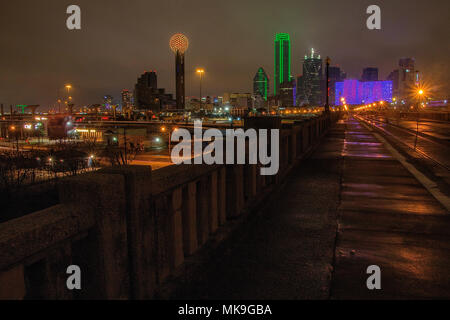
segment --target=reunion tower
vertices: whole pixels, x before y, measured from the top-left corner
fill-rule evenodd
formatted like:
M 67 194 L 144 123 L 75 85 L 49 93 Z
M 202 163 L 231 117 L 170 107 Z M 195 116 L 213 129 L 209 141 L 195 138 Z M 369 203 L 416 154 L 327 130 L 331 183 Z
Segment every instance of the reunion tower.
M 188 38 L 182 34 L 176 34 L 171 37 L 169 44 L 171 49 L 175 53 L 176 59 L 175 63 L 176 81 L 176 95 L 177 109 L 185 109 L 185 62 L 184 55 L 189 45 Z

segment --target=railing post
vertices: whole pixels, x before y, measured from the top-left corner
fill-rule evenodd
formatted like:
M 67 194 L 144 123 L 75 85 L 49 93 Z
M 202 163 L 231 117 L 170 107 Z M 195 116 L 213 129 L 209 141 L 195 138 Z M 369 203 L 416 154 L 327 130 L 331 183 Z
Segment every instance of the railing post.
M 86 205 L 86 210 L 90 210 L 95 214 L 96 226 L 94 233 L 94 238 L 96 250 L 97 270 L 93 270 L 97 275 L 91 277 L 97 280 L 99 288 L 97 290 L 102 297 L 108 299 L 125 299 L 130 297 L 130 288 L 128 256 L 125 187 L 124 177 L 116 174 L 89 173 L 64 180 L 58 185 L 61 203 L 72 205 Z M 85 285 L 95 286 L 95 283 L 89 283 Z M 77 260 L 72 262 L 76 264 Z
M 183 241 L 183 234 L 182 211 L 182 191 L 181 187 L 175 189 L 172 193 L 171 197 L 170 210 L 170 232 L 171 236 L 170 238 L 171 260 L 171 268 L 172 270 L 176 268 L 184 262 Z
M 218 174 L 218 203 L 219 221 L 219 225 L 224 225 L 226 222 L 226 197 L 227 193 L 226 186 L 226 170 L 225 166 L 224 166 L 219 169 Z
M 244 193 L 243 186 L 244 182 L 243 171 L 243 165 L 236 165 L 228 165 L 226 170 L 227 176 L 227 206 L 226 204 L 228 218 L 234 218 L 240 215 L 242 209 L 244 204 Z
M 183 233 L 184 253 L 188 256 L 193 254 L 198 249 L 197 226 L 197 204 L 196 206 L 197 198 L 197 182 L 190 182 L 185 189 L 183 195 Z
M 21 300 L 25 297 L 26 293 L 25 281 L 24 276 L 24 270 L 23 265 L 20 265 L 5 271 L 0 271 L 0 300 L 8 299 L 9 300 Z
M 145 299 L 152 298 L 156 287 L 156 266 L 154 262 L 155 252 L 155 245 L 154 217 L 151 213 L 149 203 L 151 196 L 151 167 L 147 166 L 124 166 L 103 169 L 101 172 L 113 174 L 121 174 L 125 179 L 125 189 L 126 201 L 127 223 L 128 248 L 130 256 L 130 276 L 132 295 L 133 299 Z
M 200 247 L 205 244 L 209 237 L 210 232 L 209 225 L 209 198 L 208 181 L 207 177 L 202 177 L 198 183 L 197 194 L 197 225 L 198 243 Z
M 245 168 L 245 196 L 247 200 L 252 199 L 257 193 L 257 181 L 256 183 L 257 177 L 257 165 L 255 164 L 246 164 L 244 170 Z
M 209 211 L 209 230 L 211 234 L 216 232 L 218 228 L 219 223 L 218 220 L 219 220 L 218 215 L 218 175 L 217 171 L 213 171 L 210 176 L 209 179 L 209 202 L 210 206 Z

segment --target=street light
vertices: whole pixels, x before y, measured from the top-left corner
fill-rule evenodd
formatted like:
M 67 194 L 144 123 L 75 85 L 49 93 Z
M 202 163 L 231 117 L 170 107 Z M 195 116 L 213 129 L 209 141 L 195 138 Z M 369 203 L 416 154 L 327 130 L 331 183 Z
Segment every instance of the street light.
M 200 78 L 200 109 L 202 109 L 202 80 L 204 72 L 205 72 L 204 69 L 200 68 L 196 70 L 196 73 L 199 74 Z
M 67 92 L 68 100 L 67 101 L 71 100 L 72 98 L 70 95 L 70 90 L 72 89 L 72 85 L 68 84 L 66 85 L 65 86 L 66 90 L 67 88 Z M 66 104 L 68 104 L 67 102 Z

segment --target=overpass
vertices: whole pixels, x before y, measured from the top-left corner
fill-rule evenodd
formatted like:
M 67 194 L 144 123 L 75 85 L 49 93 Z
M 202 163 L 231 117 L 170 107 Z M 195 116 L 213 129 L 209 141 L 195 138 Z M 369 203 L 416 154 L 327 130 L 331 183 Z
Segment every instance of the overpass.
M 59 186 L 59 204 L 27 216 L 0 224 L 0 298 L 94 299 L 361 299 L 450 298 L 450 276 L 447 271 L 450 262 L 448 229 L 450 225 L 450 215 L 444 201 L 428 190 L 389 142 L 367 123 L 348 114 L 338 121 L 338 113 L 280 126 L 280 170 L 276 176 L 262 176 L 258 169 L 261 165 L 193 165 L 169 166 L 153 171 L 144 166 L 128 166 L 111 168 L 62 180 Z M 72 264 L 80 265 L 83 275 L 83 290 L 74 292 L 66 289 L 66 267 Z M 382 290 L 368 290 L 366 269 L 371 265 L 379 265 L 382 275 Z

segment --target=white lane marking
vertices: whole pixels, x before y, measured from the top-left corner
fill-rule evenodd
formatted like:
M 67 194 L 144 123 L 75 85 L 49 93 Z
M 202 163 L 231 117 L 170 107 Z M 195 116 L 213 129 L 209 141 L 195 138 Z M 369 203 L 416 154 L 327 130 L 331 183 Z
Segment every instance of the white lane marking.
M 415 168 L 413 165 L 406 161 L 405 157 L 398 152 L 389 142 L 371 128 L 364 123 L 360 122 L 363 126 L 371 132 L 379 141 L 383 143 L 388 150 L 418 181 L 446 208 L 450 214 L 450 198 L 448 197 L 440 191 L 436 183 L 435 183 Z

